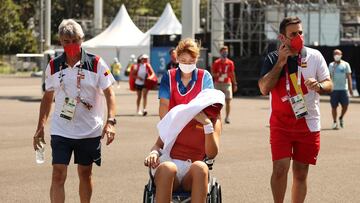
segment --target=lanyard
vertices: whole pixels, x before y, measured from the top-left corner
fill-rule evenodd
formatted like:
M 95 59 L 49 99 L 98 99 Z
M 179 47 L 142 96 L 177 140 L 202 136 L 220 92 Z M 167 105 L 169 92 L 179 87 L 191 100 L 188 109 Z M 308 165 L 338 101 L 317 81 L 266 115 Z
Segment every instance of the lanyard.
M 85 105 L 85 107 L 89 110 L 91 110 L 92 106 L 92 105 L 84 100 L 81 96 L 81 79 L 84 79 L 83 69 L 82 68 L 83 64 L 81 62 L 79 67 L 78 68 L 77 77 L 76 81 L 77 80 L 76 84 L 77 88 L 77 95 L 76 99 L 77 103 L 81 103 Z M 60 86 L 61 88 L 64 92 L 67 97 L 68 97 L 68 95 L 65 89 L 65 84 L 63 78 L 63 68 L 61 67 L 65 66 L 65 63 L 63 63 L 60 67 Z
M 81 63 L 79 68 L 78 66 L 77 81 L 77 96 L 78 94 L 77 98 L 78 102 L 79 103 L 81 99 L 80 95 L 81 91 L 81 79 L 85 78 L 84 77 L 84 75 L 82 71 L 82 65 Z
M 285 68 L 286 84 L 286 91 L 288 96 L 291 97 L 290 90 L 290 86 L 289 75 L 288 66 L 286 63 Z M 299 65 L 299 62 L 301 62 L 301 55 L 299 55 L 298 58 L 297 62 L 298 62 L 297 79 L 297 85 L 300 89 L 301 85 L 301 69 Z M 296 91 L 298 89 L 294 87 Z M 297 92 L 298 95 L 301 92 Z
M 335 73 L 337 66 L 341 64 L 340 63 L 338 64 L 335 62 L 333 63 L 332 76 L 331 74 L 332 78 L 330 79 L 334 80 L 335 76 Z
M 84 76 L 82 72 L 82 64 L 80 64 L 79 68 L 78 66 L 77 79 L 77 99 L 80 98 L 81 88 L 81 78 L 85 77 Z M 68 66 L 67 64 L 63 63 L 64 64 L 60 65 L 60 86 L 61 88 L 64 92 L 67 97 L 68 95 L 66 91 L 65 86 L 65 85 L 63 77 L 63 66 Z
M 302 65 L 301 67 L 302 61 L 302 57 L 300 53 L 297 60 L 298 65 L 298 69 L 296 70 L 298 70 L 297 75 L 297 85 L 300 86 L 301 84 L 301 69 Z
M 286 83 L 286 91 L 288 96 L 291 97 L 290 92 L 290 85 L 288 73 L 288 67 L 287 63 L 285 69 Z

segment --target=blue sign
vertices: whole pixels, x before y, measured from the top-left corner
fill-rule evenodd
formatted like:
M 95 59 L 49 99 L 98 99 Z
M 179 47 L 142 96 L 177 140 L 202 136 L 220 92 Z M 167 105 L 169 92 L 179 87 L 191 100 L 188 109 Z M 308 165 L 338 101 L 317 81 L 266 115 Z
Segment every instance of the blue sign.
M 170 57 L 169 52 L 172 47 L 152 47 L 150 51 L 150 59 L 151 65 L 153 68 L 157 76 L 161 76 L 162 74 L 166 72 L 166 66 L 170 61 Z

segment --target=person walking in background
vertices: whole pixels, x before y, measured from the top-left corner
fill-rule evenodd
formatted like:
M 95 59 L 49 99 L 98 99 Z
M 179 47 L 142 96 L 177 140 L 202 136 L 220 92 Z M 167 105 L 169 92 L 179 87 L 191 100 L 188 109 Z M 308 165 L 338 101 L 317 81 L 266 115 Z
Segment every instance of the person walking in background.
M 176 52 L 174 48 L 171 48 L 169 52 L 170 56 L 170 62 L 167 64 L 166 69 L 167 70 L 169 70 L 175 68 L 175 69 L 178 68 L 178 64 L 179 65 L 177 61 Z
M 222 91 L 225 94 L 226 108 L 225 107 L 226 112 L 225 123 L 229 124 L 230 122 L 229 116 L 230 112 L 230 103 L 233 97 L 233 92 L 237 92 L 237 85 L 235 71 L 235 67 L 233 61 L 228 58 L 228 46 L 224 46 L 220 49 L 220 53 L 221 57 L 214 62 L 211 69 L 211 72 L 215 82 L 215 88 Z
M 129 89 L 132 91 L 136 91 L 136 84 L 135 86 L 136 77 L 137 77 L 134 71 L 135 70 L 137 70 L 140 65 L 141 61 L 140 58 L 141 54 L 136 60 L 135 58 L 135 63 L 133 63 L 129 69 L 129 75 L 128 73 L 129 79 Z
M 128 64 L 127 65 L 125 70 L 124 75 L 128 77 L 129 75 L 130 77 L 131 69 L 132 69 L 134 64 L 138 63 L 138 59 L 135 58 L 137 57 L 133 54 L 131 54 L 129 60 Z
M 45 143 L 44 134 L 44 128 L 49 116 L 53 101 L 55 101 L 55 109 L 51 119 L 51 127 L 50 132 L 51 136 L 52 162 L 53 169 L 52 174 L 52 179 L 50 191 L 50 198 L 51 202 L 65 202 L 65 191 L 64 186 L 67 175 L 67 170 L 73 151 L 74 153 L 74 163 L 78 165 L 77 169 L 80 182 L 79 187 L 80 202 L 90 202 L 93 187 L 92 178 L 92 165 L 94 161 L 99 167 L 101 163 L 101 144 L 100 139 L 107 137 L 106 145 L 109 145 L 114 140 L 116 123 L 115 116 L 116 111 L 115 106 L 115 95 L 113 91 L 112 86 L 114 79 L 105 61 L 98 56 L 88 53 L 80 47 L 85 35 L 80 25 L 72 19 L 66 19 L 61 22 L 58 31 L 60 42 L 63 47 L 65 52 L 61 55 L 50 61 L 46 69 L 45 90 L 41 103 L 38 124 L 36 132 L 33 138 L 33 147 L 37 151 L 42 142 Z M 107 120 L 103 121 L 105 104 L 102 93 L 104 93 L 107 107 Z M 38 174 L 40 178 L 44 174 Z
M 135 87 L 137 94 L 136 106 L 137 108 L 136 110 L 138 115 L 141 115 L 146 116 L 147 114 L 146 105 L 147 107 L 147 97 L 148 91 L 152 88 L 147 85 L 148 80 L 152 81 L 156 77 L 155 73 L 153 69 L 148 61 L 148 55 L 144 54 L 143 54 L 139 56 L 139 61 L 140 63 L 134 65 L 131 72 L 132 78 L 135 79 Z M 141 98 L 143 101 L 143 110 L 140 110 L 140 108 Z
M 283 203 L 287 185 L 287 177 L 292 159 L 293 180 L 291 202 L 304 202 L 307 191 L 307 177 L 310 163 L 315 166 L 320 147 L 320 122 L 319 93 L 328 93 L 332 91 L 332 84 L 328 68 L 325 60 L 319 51 L 308 47 L 304 47 L 303 43 L 303 32 L 301 21 L 298 17 L 285 17 L 280 24 L 279 37 L 281 44 L 278 50 L 270 53 L 266 56 L 261 72 L 261 77 L 258 83 L 260 90 L 263 95 L 268 95 L 270 92 L 271 109 L 270 124 L 270 140 L 273 164 L 273 171 L 271 177 L 271 185 L 274 203 Z
M 117 88 L 121 87 L 120 86 L 119 82 L 120 82 L 121 69 L 122 67 L 117 57 L 114 58 L 114 62 L 111 66 L 111 71 L 115 80 L 116 80 L 117 84 Z
M 338 49 L 333 50 L 334 61 L 329 64 L 329 68 L 330 74 L 334 84 L 334 91 L 330 95 L 330 100 L 332 111 L 333 122 L 332 129 L 338 129 L 337 116 L 337 109 L 339 102 L 341 106 L 341 113 L 339 117 L 339 124 L 342 129 L 344 126 L 344 122 L 343 118 L 348 108 L 349 102 L 348 91 L 351 96 L 353 96 L 352 83 L 351 68 L 348 62 L 342 60 L 342 52 Z

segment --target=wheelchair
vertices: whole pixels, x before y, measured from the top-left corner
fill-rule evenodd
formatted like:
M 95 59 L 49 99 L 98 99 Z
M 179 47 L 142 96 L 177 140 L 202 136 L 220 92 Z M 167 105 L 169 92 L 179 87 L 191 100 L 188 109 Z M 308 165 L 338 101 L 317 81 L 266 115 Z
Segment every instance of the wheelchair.
M 206 203 L 221 203 L 222 201 L 221 190 L 221 185 L 218 183 L 216 178 L 211 176 L 209 172 L 208 183 L 208 192 L 207 196 Z M 148 182 L 145 186 L 143 196 L 143 203 L 154 203 L 155 201 L 155 197 L 156 189 L 154 179 L 152 175 L 149 167 L 149 174 L 150 178 Z M 179 190 L 173 191 L 172 198 L 172 202 L 175 203 L 186 203 L 191 202 L 191 192 L 184 191 L 181 189 L 177 189 Z M 203 160 L 207 165 L 209 169 L 209 171 L 212 170 L 212 167 L 214 163 L 214 159 L 207 159 L 207 158 Z

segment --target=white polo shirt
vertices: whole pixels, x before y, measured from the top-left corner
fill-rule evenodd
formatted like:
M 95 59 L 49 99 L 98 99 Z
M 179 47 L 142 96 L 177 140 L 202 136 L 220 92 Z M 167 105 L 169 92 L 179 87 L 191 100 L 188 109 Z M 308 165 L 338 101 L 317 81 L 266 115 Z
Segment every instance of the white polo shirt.
M 301 72 L 305 81 L 309 78 L 315 78 L 319 82 L 324 81 L 322 80 L 330 79 L 330 75 L 327 64 L 323 56 L 318 50 L 306 47 L 307 55 L 306 60 L 307 64 L 307 68 L 301 68 Z M 321 127 L 320 122 L 320 96 L 317 92 L 312 90 L 308 90 L 308 93 L 304 95 L 304 97 L 309 114 L 306 117 L 306 122 L 308 127 L 312 132 L 316 131 L 320 131 Z
M 115 81 L 106 63 L 100 57 L 95 68 L 89 68 L 92 60 L 95 56 L 87 53 L 83 51 L 82 55 L 82 59 L 86 65 L 83 66 L 82 71 L 84 75 L 81 80 L 80 95 L 84 100 L 93 106 L 89 111 L 84 104 L 80 103 L 76 105 L 74 117 L 70 120 L 60 117 L 66 95 L 65 90 L 68 97 L 75 99 L 78 95 L 77 88 L 77 77 L 80 64 L 80 60 L 72 67 L 68 67 L 66 63 L 61 72 L 58 68 L 51 68 L 50 63 L 46 69 L 46 74 L 45 85 L 46 91 L 54 91 L 55 99 L 55 108 L 51 120 L 51 127 L 50 131 L 51 135 L 56 135 L 76 139 L 91 138 L 101 136 L 102 129 L 106 108 L 105 98 L 103 94 L 103 90 L 111 86 Z M 60 73 L 62 72 L 65 92 L 60 88 Z

